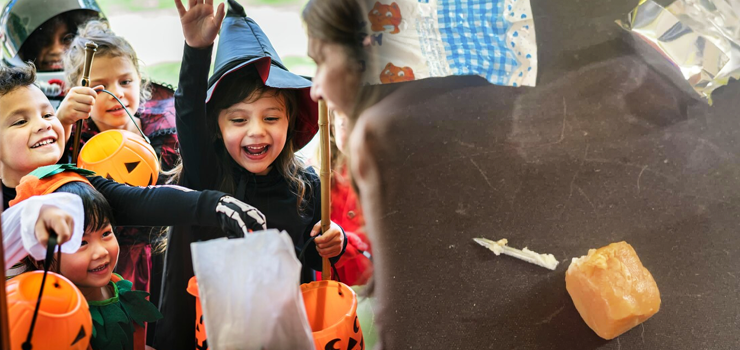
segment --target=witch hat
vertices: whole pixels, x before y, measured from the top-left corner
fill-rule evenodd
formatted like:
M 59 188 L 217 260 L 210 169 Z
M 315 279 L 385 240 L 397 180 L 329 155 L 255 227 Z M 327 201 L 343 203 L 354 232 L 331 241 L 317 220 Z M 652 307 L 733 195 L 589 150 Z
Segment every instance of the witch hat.
M 253 64 L 264 84 L 269 87 L 279 89 L 299 89 L 297 118 L 295 122 L 294 133 L 291 139 L 295 150 L 299 150 L 311 140 L 318 130 L 318 104 L 311 99 L 310 94 L 311 81 L 288 71 L 270 42 L 267 36 L 253 19 L 247 17 L 243 7 L 234 0 L 228 0 L 228 10 L 221 27 L 219 42 L 214 65 L 214 73 L 209 80 L 209 87 L 206 98 L 206 104 L 210 101 L 219 84 L 223 78 Z

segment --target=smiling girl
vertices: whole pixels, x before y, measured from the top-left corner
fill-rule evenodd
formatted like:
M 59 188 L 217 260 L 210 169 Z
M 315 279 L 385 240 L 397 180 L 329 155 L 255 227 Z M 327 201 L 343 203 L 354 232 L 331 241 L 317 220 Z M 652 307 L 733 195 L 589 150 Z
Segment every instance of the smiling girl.
M 331 228 L 320 236 L 320 183 L 316 173 L 295 156 L 295 152 L 308 143 L 317 131 L 318 105 L 310 99 L 310 81 L 289 72 L 282 63 L 266 35 L 237 2 L 230 0 L 225 20 L 223 3 L 214 9 L 213 0 L 191 0 L 187 10 L 181 1 L 176 1 L 185 39 L 184 55 L 176 97 L 177 123 L 183 166 L 179 184 L 196 189 L 218 189 L 256 207 L 266 216 L 268 228 L 286 230 L 298 251 L 305 246 L 306 258 L 301 278 L 304 283 L 313 280 L 312 270 L 321 270 L 322 258 L 339 259 L 346 245 L 346 238 L 340 227 L 332 221 Z M 165 317 L 157 323 L 154 347 L 159 350 L 174 349 L 191 349 L 202 344 L 195 344 L 195 299 L 185 291 L 189 280 L 193 275 L 189 243 L 206 238 L 201 229 L 189 227 L 175 227 L 168 243 L 161 310 Z M 220 37 L 213 76 L 208 79 L 213 44 L 220 29 Z

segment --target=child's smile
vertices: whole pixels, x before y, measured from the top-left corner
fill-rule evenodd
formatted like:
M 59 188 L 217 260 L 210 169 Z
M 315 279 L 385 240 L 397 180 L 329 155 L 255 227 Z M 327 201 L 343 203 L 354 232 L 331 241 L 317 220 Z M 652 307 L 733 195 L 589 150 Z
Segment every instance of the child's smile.
M 270 146 L 267 144 L 262 144 L 258 145 L 250 145 L 243 147 L 247 157 L 253 160 L 260 160 L 264 158 L 267 154 Z
M 108 263 L 103 263 L 105 264 L 101 264 L 94 268 L 88 270 L 88 273 L 94 274 L 107 275 L 108 275 L 107 271 L 110 264 Z
M 29 86 L 19 87 L 4 95 L 0 96 L 0 161 L 2 165 L 2 179 L 6 186 L 15 187 L 20 182 L 20 178 L 38 167 L 57 163 L 63 154 L 64 142 L 58 138 L 63 137 L 64 133 L 61 123 L 55 115 L 55 111 L 44 94 L 35 86 Z
M 37 149 L 42 148 L 46 146 L 50 146 L 55 144 L 56 142 L 56 137 L 50 136 L 43 138 L 39 141 L 35 143 L 30 147 L 33 149 Z M 46 149 L 50 149 L 53 147 L 46 147 Z
M 88 300 L 104 300 L 107 294 L 101 289 L 108 285 L 114 267 L 118 260 L 119 248 L 118 242 L 114 235 L 110 224 L 106 224 L 99 229 L 85 232 L 83 236 L 81 248 L 75 254 L 65 254 L 61 266 L 61 273 L 79 288 Z
M 272 164 L 283 150 L 286 144 L 289 120 L 285 106 L 282 98 L 274 96 L 272 92 L 267 92 L 254 102 L 248 98 L 221 111 L 218 118 L 218 123 L 225 148 L 234 161 L 249 172 L 259 175 L 266 175 L 270 170 Z
M 95 57 L 92 64 L 91 87 L 101 85 L 117 97 L 126 107 L 132 115 L 137 112 L 140 102 L 141 81 L 136 67 L 129 57 L 123 56 L 108 56 Z M 125 129 L 131 131 L 136 131 L 135 127 L 125 110 L 120 103 L 107 93 L 99 92 L 96 99 L 91 116 L 101 132 L 112 129 Z

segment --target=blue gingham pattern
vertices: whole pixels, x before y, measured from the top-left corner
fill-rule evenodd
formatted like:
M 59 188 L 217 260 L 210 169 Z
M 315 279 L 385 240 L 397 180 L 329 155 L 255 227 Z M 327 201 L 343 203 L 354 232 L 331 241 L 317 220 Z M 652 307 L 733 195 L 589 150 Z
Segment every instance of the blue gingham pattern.
M 513 50 L 514 43 L 508 43 L 506 39 L 506 33 L 511 25 L 505 19 L 504 0 L 439 0 L 437 10 L 439 21 L 439 28 L 446 51 L 449 63 L 455 75 L 480 75 L 495 84 L 506 85 L 510 76 L 517 68 L 519 64 L 516 58 L 516 54 Z

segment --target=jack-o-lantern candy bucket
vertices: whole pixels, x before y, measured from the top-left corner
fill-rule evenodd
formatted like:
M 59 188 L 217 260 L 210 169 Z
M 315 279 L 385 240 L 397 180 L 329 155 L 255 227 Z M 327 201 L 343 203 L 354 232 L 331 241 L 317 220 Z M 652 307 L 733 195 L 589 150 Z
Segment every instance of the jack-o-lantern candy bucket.
M 324 280 L 300 285 L 308 318 L 312 331 L 315 345 L 317 350 L 364 350 L 364 340 L 359 321 L 356 314 L 358 302 L 356 293 L 345 284 L 331 280 Z
M 63 276 L 52 272 L 48 273 L 31 342 L 33 350 L 84 350 L 88 348 L 92 332 L 92 320 L 88 305 L 84 297 L 76 286 Z M 13 350 L 20 350 L 27 337 L 37 303 L 40 288 L 43 276 L 43 271 L 32 271 L 20 275 L 7 281 L 6 285 L 8 316 L 10 326 L 11 346 Z
M 208 350 L 208 345 L 205 326 L 204 327 L 202 309 L 199 296 L 197 281 L 195 276 L 189 280 L 187 288 L 187 292 L 192 295 L 196 298 L 196 305 L 195 303 L 196 311 L 195 325 L 196 335 L 196 350 Z
M 118 182 L 134 186 L 147 186 L 156 184 L 160 168 L 158 158 L 153 148 L 140 136 L 125 130 L 109 130 L 96 135 L 86 142 L 79 154 L 77 166 L 81 168 L 91 170 L 99 175 Z

